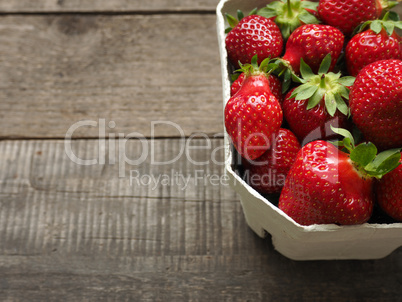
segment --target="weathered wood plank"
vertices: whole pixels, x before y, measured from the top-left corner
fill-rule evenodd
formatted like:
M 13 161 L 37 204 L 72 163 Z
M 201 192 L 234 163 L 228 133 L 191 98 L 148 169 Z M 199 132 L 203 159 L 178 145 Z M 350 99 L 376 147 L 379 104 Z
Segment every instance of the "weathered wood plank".
M 200 0 L 196 1 L 186 0 L 155 0 L 151 1 L 141 0 L 130 1 L 124 0 L 98 0 L 94 1 L 68 0 L 38 0 L 34 1 L 24 0 L 0 0 L 0 12 L 78 12 L 122 12 L 133 11 L 137 12 L 182 11 L 214 11 L 218 3 L 218 0 Z
M 110 263 L 110 269 L 96 267 L 92 272 L 87 274 L 73 269 L 55 272 L 38 270 L 22 272 L 13 268 L 6 270 L 0 270 L 8 280 L 1 285 L 0 292 L 5 301 L 117 301 L 235 301 L 282 301 L 286 302 L 303 301 L 337 302 L 342 301 L 359 302 L 363 301 L 374 302 L 396 302 L 400 301 L 398 289 L 400 285 L 395 279 L 387 278 L 374 283 L 377 264 L 369 263 L 360 265 L 356 263 L 347 262 L 339 263 L 292 263 L 282 264 L 283 271 L 277 267 L 269 268 L 268 263 L 279 260 L 262 256 L 260 262 L 264 269 L 255 269 L 222 271 L 218 265 L 215 272 L 173 272 L 159 271 L 138 273 L 130 270 L 132 261 L 128 260 L 118 264 L 128 267 L 123 271 L 117 272 L 118 268 L 112 267 L 115 263 L 111 262 L 112 258 L 102 259 L 98 262 Z M 249 257 L 243 256 L 236 259 L 228 257 L 225 261 L 232 261 L 233 266 L 249 261 Z M 393 271 L 386 271 L 381 269 L 377 271 L 387 276 L 398 272 Z M 349 266 L 362 270 L 360 274 L 355 271 L 348 270 L 341 272 Z M 200 260 L 200 258 L 182 260 L 182 262 L 190 262 Z M 324 273 L 323 269 L 332 269 L 333 273 Z M 391 281 L 391 285 L 385 285 L 385 281 Z M 149 261 L 156 262 L 160 259 L 153 259 Z M 92 267 L 91 262 L 85 267 Z M 205 256 L 204 261 L 210 262 Z M 58 263 L 53 263 L 56 268 Z M 359 276 L 365 277 L 359 280 Z
M 135 131 L 145 136 L 181 136 L 180 128 L 186 136 L 194 132 L 219 133 L 223 131 L 220 67 L 214 15 L 168 15 L 126 16 L 63 15 L 59 16 L 0 16 L 0 137 L 63 138 L 72 124 L 82 120 L 89 120 L 99 123 L 99 119 L 104 119 L 108 132 L 129 134 Z M 99 127 L 85 126 L 74 132 L 75 137 L 99 137 Z M 151 121 L 170 121 L 172 125 L 158 125 L 153 134 Z M 110 129 L 109 122 L 114 123 Z
M 65 152 L 65 141 L 59 140 L 1 141 L 0 147 L 0 294 L 2 301 L 118 300 L 125 301 L 296 301 L 398 301 L 402 276 L 402 248 L 382 260 L 364 261 L 324 261 L 296 262 L 287 259 L 276 252 L 269 241 L 258 238 L 247 228 L 237 197 L 225 184 L 215 185 L 206 175 L 223 176 L 222 166 L 223 156 L 222 148 L 213 158 L 211 150 L 222 147 L 222 139 L 211 140 L 210 148 L 188 149 L 188 154 L 182 152 L 185 142 L 179 139 L 173 140 L 159 139 L 146 141 L 150 150 L 154 146 L 154 161 L 149 154 L 139 165 L 113 163 L 113 145 L 108 141 L 86 140 L 72 140 L 71 149 L 78 158 L 102 160 L 102 155 L 106 156 L 105 164 L 77 165 Z M 186 189 L 182 190 L 184 182 L 160 183 L 153 188 L 150 178 L 168 174 L 173 180 L 176 173 L 189 179 Z M 144 147 L 137 139 L 126 142 L 124 155 L 133 160 L 140 157 Z M 192 147 L 208 146 L 205 139 L 191 140 Z M 140 185 L 134 180 L 130 185 L 130 170 L 138 171 Z M 171 163 L 156 165 L 156 161 L 164 162 L 179 158 Z
M 205 148 L 205 140 L 193 140 L 191 148 L 203 147 L 182 152 L 184 146 L 182 140 L 164 140 L 148 141 L 149 149 L 154 145 L 154 152 L 145 158 L 143 163 L 137 164 L 127 162 L 111 164 L 108 160 L 105 164 L 81 165 L 65 152 L 65 141 L 8 141 L 0 143 L 0 197 L 0 234 L 2 243 L 0 250 L 4 255 L 21 254 L 35 255 L 43 253 L 47 254 L 56 249 L 61 253 L 89 253 L 93 255 L 108 253 L 121 256 L 148 256 L 229 254 L 236 253 L 247 229 L 241 219 L 242 215 L 240 206 L 234 193 L 225 186 L 220 187 L 220 181 L 224 183 L 222 166 L 214 164 L 216 160 L 223 161 L 222 140 L 211 140 L 211 150 L 220 149 L 215 159 Z M 99 158 L 99 142 L 95 140 L 87 141 L 76 140 L 71 142 L 74 155 L 83 159 Z M 144 147 L 137 141 L 126 142 L 124 157 L 138 158 Z M 202 165 L 193 164 L 193 160 L 210 163 Z M 155 164 L 169 161 L 179 156 L 173 163 Z M 110 154 L 109 145 L 104 148 Z
M 46 13 L 69 12 L 87 12 L 91 13 L 98 12 L 118 12 L 137 13 L 180 12 L 186 11 L 203 12 L 214 12 L 219 1 L 217 0 L 201 0 L 197 1 L 185 0 L 155 0 L 151 1 L 141 0 L 132 1 L 122 0 L 99 0 L 95 1 L 67 0 L 39 0 L 35 1 L 25 0 L 0 0 L 0 13 L 19 13 L 23 12 L 32 13 Z M 400 4 L 393 10 L 401 14 L 402 9 Z

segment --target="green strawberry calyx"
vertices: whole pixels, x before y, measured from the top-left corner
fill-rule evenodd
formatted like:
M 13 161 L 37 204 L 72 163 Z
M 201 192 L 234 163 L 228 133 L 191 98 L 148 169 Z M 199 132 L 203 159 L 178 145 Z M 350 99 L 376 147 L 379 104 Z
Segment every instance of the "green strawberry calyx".
M 241 10 L 237 10 L 237 18 L 227 13 L 225 14 L 227 22 L 228 22 L 229 25 L 230 26 L 226 28 L 225 31 L 226 34 L 230 32 L 234 27 L 236 27 L 240 20 L 241 21 L 245 16 L 244 14 Z M 257 8 L 255 8 L 249 12 L 248 16 L 255 15 L 257 14 Z
M 292 84 L 292 81 L 296 82 L 300 82 L 300 81 L 289 62 L 281 58 L 273 58 L 272 61 L 271 65 L 274 72 L 282 81 L 282 93 L 284 94 L 289 89 L 291 84 Z
M 319 20 L 309 11 L 317 11 L 318 2 L 305 1 L 299 0 L 278 0 L 270 3 L 265 7 L 259 10 L 258 10 L 257 14 L 264 17 L 269 18 L 275 17 L 274 21 L 278 26 L 282 33 L 283 38 L 286 40 L 295 29 L 303 24 L 318 24 Z
M 357 171 L 365 178 L 372 177 L 379 179 L 399 166 L 401 157 L 401 148 L 396 148 L 383 151 L 377 154 L 378 150 L 374 144 L 370 142 L 364 142 L 356 145 L 354 137 L 348 130 L 331 126 L 332 131 L 345 137 L 342 141 L 330 142 L 341 148 L 349 154 L 349 157 Z
M 239 64 L 240 68 L 235 71 L 235 73 L 244 73 L 246 77 L 258 75 L 265 75 L 267 78 L 272 71 L 273 71 L 276 66 L 275 64 L 271 63 L 270 62 L 270 58 L 268 58 L 264 59 L 258 66 L 258 56 L 254 55 L 252 58 L 250 63 L 244 64 L 242 64 L 239 60 Z
M 402 21 L 399 20 L 399 15 L 394 12 L 387 12 L 382 19 L 381 19 L 366 21 L 356 28 L 353 34 L 354 35 L 363 31 L 367 29 L 367 27 L 375 33 L 378 34 L 384 29 L 389 37 L 390 36 L 392 35 L 395 29 L 395 28 L 402 29 Z
M 352 86 L 355 80 L 355 77 L 349 76 L 341 77 L 341 73 L 328 72 L 331 64 L 331 56 L 329 53 L 321 62 L 318 74 L 314 74 L 310 67 L 301 59 L 300 69 L 301 77 L 295 79 L 302 84 L 294 89 L 290 97 L 296 100 L 304 100 L 308 99 L 307 110 L 309 110 L 315 107 L 324 99 L 326 109 L 329 115 L 334 116 L 337 110 L 338 110 L 345 115 L 349 116 L 349 108 L 345 101 L 349 99 L 349 86 Z

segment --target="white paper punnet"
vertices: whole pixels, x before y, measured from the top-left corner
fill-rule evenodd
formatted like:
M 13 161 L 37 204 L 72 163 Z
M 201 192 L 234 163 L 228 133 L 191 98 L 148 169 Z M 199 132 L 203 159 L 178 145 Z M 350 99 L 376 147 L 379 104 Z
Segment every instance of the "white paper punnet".
M 242 178 L 234 171 L 231 164 L 233 156 L 227 135 L 225 135 L 225 156 L 226 160 L 225 171 L 229 177 L 232 188 L 238 193 L 247 223 L 252 230 L 260 237 L 265 237 L 267 233 L 271 234 L 273 244 L 276 250 L 290 259 L 299 260 L 344 259 L 377 259 L 387 256 L 402 245 L 402 223 L 382 224 L 372 224 L 366 223 L 361 225 L 347 226 L 339 226 L 335 224 L 303 226 L 295 222 L 277 207 L 244 182 Z M 225 47 L 225 29 L 228 25 L 225 19 L 225 12 L 235 16 L 238 8 L 246 14 L 254 8 L 261 8 L 271 1 L 255 0 L 251 1 L 237 0 L 221 0 L 216 8 L 217 20 L 217 31 L 221 63 L 223 95 L 223 107 L 230 97 L 230 84 L 227 55 Z

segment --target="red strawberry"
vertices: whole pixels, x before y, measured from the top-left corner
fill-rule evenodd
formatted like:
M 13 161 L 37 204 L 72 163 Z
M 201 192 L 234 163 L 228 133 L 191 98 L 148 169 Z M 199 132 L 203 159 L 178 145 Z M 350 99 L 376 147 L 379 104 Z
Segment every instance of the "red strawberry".
M 282 83 L 279 78 L 271 74 L 268 75 L 269 85 L 271 91 L 277 99 L 279 103 L 282 103 L 283 99 L 282 90 Z M 231 96 L 232 96 L 239 90 L 245 79 L 246 78 L 244 73 L 241 73 L 237 79 L 232 83 L 231 88 Z
M 349 150 L 350 154 L 342 151 L 327 141 L 318 140 L 309 143 L 300 150 L 293 165 L 288 174 L 280 196 L 279 207 L 283 211 L 298 223 L 303 225 L 320 224 L 328 224 L 332 223 L 344 225 L 360 224 L 368 221 L 372 214 L 374 202 L 373 177 L 379 177 L 395 168 L 395 161 L 388 161 L 388 157 L 378 153 L 374 145 L 370 143 L 355 146 L 353 138 L 346 130 L 347 136 L 343 142 L 343 146 Z M 343 134 L 343 129 L 333 130 Z
M 351 36 L 351 35 L 356 27 L 365 21 L 378 19 L 382 15 L 383 11 L 387 10 L 396 5 L 396 1 L 380 0 L 345 0 L 341 1 L 327 0 L 319 0 L 318 11 L 320 19 L 326 24 L 333 26 L 339 29 L 347 36 Z
M 377 201 L 380 206 L 386 214 L 395 219 L 402 222 L 402 165 L 399 165 L 396 169 L 390 172 L 383 177 L 376 185 L 376 191 Z M 402 163 L 402 160 L 399 161 Z
M 283 187 L 286 176 L 296 157 L 297 153 L 301 147 L 295 135 L 290 130 L 281 128 L 277 133 L 273 134 L 272 144 L 269 150 L 255 160 L 246 163 L 246 174 L 245 178 L 251 186 L 259 192 L 264 194 L 279 193 Z
M 350 75 L 357 76 L 358 72 L 365 66 L 375 61 L 389 59 L 402 59 L 402 38 L 393 30 L 395 26 L 402 27 L 401 22 L 395 22 L 387 19 L 388 13 L 384 19 L 385 20 L 378 20 L 371 22 L 366 22 L 362 30 L 370 23 L 370 29 L 361 32 L 355 35 L 348 43 L 346 47 L 346 65 Z
M 270 146 L 271 135 L 279 130 L 283 118 L 283 114 L 279 103 L 269 88 L 269 82 L 266 74 L 263 70 L 265 65 L 268 63 L 268 59 L 264 60 L 260 67 L 256 64 L 257 58 L 255 55 L 252 60 L 252 64 L 241 66 L 246 75 L 246 79 L 238 92 L 232 97 L 228 101 L 225 107 L 225 126 L 234 146 L 241 156 L 247 159 L 255 159 L 263 154 Z
M 230 61 L 237 69 L 239 60 L 243 64 L 249 63 L 254 55 L 258 55 L 259 65 L 266 57 L 274 58 L 281 55 L 283 48 L 283 39 L 279 28 L 272 20 L 258 15 L 252 15 L 245 17 L 238 21 L 233 17 L 227 14 L 228 21 L 232 28 L 228 33 L 225 40 L 228 56 Z M 241 18 L 242 14 L 238 17 Z
M 282 58 L 286 65 L 292 69 L 294 73 L 299 74 L 300 68 L 300 60 L 303 59 L 316 74 L 322 61 L 327 54 L 330 54 L 332 58 L 329 71 L 332 71 L 343 49 L 344 37 L 342 33 L 337 29 L 331 26 L 319 24 L 307 24 L 297 28 L 290 36 L 286 44 L 286 50 L 283 58 Z
M 330 54 L 323 60 L 318 74 L 314 74 L 307 64 L 302 59 L 301 66 L 301 71 L 303 84 L 289 91 L 285 97 L 282 107 L 285 119 L 292 130 L 303 145 L 308 142 L 318 139 L 329 139 L 337 136 L 330 128 L 331 125 L 336 127 L 349 128 L 348 115 L 349 111 L 346 102 L 348 100 L 349 90 L 347 87 L 353 84 L 354 77 L 341 77 L 340 73 L 327 72 L 331 63 Z
M 387 149 L 397 147 L 401 147 L 402 143 L 402 60 L 382 60 L 370 64 L 364 67 L 359 73 L 351 89 L 349 103 L 352 118 L 355 124 L 368 141 L 372 141 L 379 149 Z
M 263 8 L 258 11 L 259 16 L 260 15 L 268 18 L 272 18 L 279 27 L 285 40 L 288 39 L 290 34 L 298 27 L 304 24 L 316 24 L 320 21 L 315 17 L 318 15 L 317 10 L 318 3 L 309 1 L 297 0 L 288 0 L 286 1 L 273 1 Z

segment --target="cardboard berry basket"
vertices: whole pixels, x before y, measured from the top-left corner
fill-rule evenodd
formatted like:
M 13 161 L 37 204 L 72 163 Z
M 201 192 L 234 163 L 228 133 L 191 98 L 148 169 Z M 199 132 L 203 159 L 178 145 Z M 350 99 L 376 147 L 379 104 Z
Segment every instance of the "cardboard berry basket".
M 235 152 L 233 152 L 228 136 L 226 134 L 225 141 L 226 172 L 229 177 L 232 188 L 238 193 L 247 223 L 252 230 L 260 237 L 265 237 L 267 233 L 271 234 L 273 244 L 276 250 L 290 259 L 297 260 L 344 259 L 376 259 L 385 257 L 402 245 L 402 223 L 366 223 L 361 225 L 347 226 L 340 226 L 333 224 L 303 226 L 297 223 L 280 210 L 275 204 L 277 200 L 261 195 L 247 184 L 237 172 L 234 163 Z M 216 8 L 217 18 L 217 30 L 221 63 L 223 94 L 223 107 L 230 97 L 230 68 L 225 47 L 225 29 L 228 25 L 225 16 L 225 12 L 235 16 L 238 9 L 246 13 L 256 7 L 261 8 L 271 1 L 264 0 L 221 0 Z

